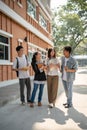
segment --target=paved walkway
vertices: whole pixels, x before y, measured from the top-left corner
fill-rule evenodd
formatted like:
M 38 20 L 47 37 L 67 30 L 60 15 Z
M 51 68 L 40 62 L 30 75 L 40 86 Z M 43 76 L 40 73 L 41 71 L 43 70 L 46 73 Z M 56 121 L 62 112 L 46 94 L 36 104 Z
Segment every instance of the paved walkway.
M 0 89 L 0 106 L 4 106 L 5 105 L 9 102 L 10 102 L 19 98 L 20 94 L 19 90 L 20 92 L 19 88 L 20 90 L 20 88 L 18 83 L 14 84 L 8 86 L 2 87 Z M 33 84 L 33 80 L 31 80 L 31 86 Z
M 18 98 L 19 98 L 19 85 L 17 84 L 12 84 L 14 85 L 10 85 L 5 87 L 0 88 L 0 106 L 6 105 L 9 101 L 12 101 Z
M 73 107 L 68 109 L 65 109 L 62 104 L 65 102 L 65 92 L 64 94 L 62 83 L 60 78 L 58 97 L 56 103 L 56 107 L 52 109 L 49 109 L 47 105 L 48 104 L 47 97 L 47 91 L 46 86 L 45 86 L 43 98 L 43 106 L 40 108 L 37 107 L 37 105 L 36 103 L 34 108 L 30 108 L 27 104 L 25 106 L 21 106 L 20 103 L 19 99 L 15 100 L 0 108 L 0 129 L 3 130 L 42 130 L 87 130 L 87 81 L 87 70 L 85 69 L 83 70 L 79 70 L 77 74 L 76 79 L 74 83 L 73 94 Z M 0 87 L 0 91 L 1 93 L 1 89 Z M 9 88 L 8 91 L 9 93 Z

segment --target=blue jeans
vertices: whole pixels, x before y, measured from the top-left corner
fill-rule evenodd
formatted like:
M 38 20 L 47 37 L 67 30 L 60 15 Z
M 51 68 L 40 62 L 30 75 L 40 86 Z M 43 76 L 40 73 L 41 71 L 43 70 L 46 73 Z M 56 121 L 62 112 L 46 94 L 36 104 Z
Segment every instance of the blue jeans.
M 38 102 L 41 102 L 43 93 L 44 84 L 38 84 L 34 83 L 34 86 L 31 98 L 31 102 L 33 103 L 35 98 L 38 87 L 39 87 Z
M 71 107 L 72 105 L 72 90 L 73 82 L 68 82 L 63 80 L 63 84 L 65 92 L 67 98 L 67 102 Z

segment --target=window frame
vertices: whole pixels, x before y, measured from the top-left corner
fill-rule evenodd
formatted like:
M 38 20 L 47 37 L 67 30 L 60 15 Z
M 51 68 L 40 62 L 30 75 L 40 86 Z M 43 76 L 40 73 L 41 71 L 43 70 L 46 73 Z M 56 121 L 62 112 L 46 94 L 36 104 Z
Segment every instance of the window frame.
M 44 14 L 40 13 L 39 16 L 39 23 L 41 27 L 42 27 L 47 31 L 47 23 L 46 18 L 42 15 Z M 42 22 L 45 24 L 46 24 L 46 26 L 43 26 L 41 22 Z M 41 19 L 43 21 L 40 22 Z
M 5 37 L 8 38 L 8 44 L 3 43 L 5 42 L 0 42 L 0 45 L 3 45 L 8 47 L 8 60 L 2 59 L 0 59 L 0 64 L 9 63 L 10 61 L 10 37 L 0 33 L 0 35 Z M 5 52 L 4 51 L 4 53 L 5 53 Z
M 47 51 L 44 49 L 38 46 L 33 44 L 33 43 L 28 43 L 28 47 L 29 49 L 28 49 L 28 57 L 29 57 L 29 53 L 32 53 L 32 56 L 34 53 L 39 51 L 41 53 L 41 56 L 42 56 L 42 60 L 46 59 L 46 56 L 47 56 Z M 43 54 L 44 53 L 44 54 Z M 29 59 L 30 60 L 30 59 Z M 30 62 L 31 62 L 31 61 Z
M 33 19 L 37 20 L 37 16 L 36 18 L 37 12 L 36 7 L 36 3 L 32 2 L 34 1 L 30 2 L 32 1 L 30 0 L 31 1 L 27 0 L 27 5 L 28 3 L 27 8 L 27 12 Z M 29 8 L 30 6 L 33 10 L 35 14 L 33 15 L 31 15 L 30 11 L 29 13 Z M 36 8 L 33 7 L 34 5 L 35 7 Z
M 2 59 L 4 60 L 0 59 L 0 65 L 10 65 L 11 64 L 12 66 L 12 62 L 10 62 L 10 54 L 11 56 L 10 51 L 10 41 L 13 36 L 13 35 L 0 29 L 0 35 L 5 37 L 8 38 L 8 60 Z M 1 42 L 0 43 L 2 46 L 3 44 L 6 45 L 5 43 Z

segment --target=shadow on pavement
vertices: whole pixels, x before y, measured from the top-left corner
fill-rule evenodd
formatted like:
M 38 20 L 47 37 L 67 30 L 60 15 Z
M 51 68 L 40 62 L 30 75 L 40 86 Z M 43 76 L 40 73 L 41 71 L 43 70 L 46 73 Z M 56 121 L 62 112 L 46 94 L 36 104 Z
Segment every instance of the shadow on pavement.
M 38 112 L 36 113 L 35 114 L 35 118 L 32 119 L 31 124 L 30 124 L 33 129 L 34 130 L 38 129 L 40 125 L 41 130 L 42 129 L 44 128 L 44 127 L 49 130 L 50 128 L 53 129 L 51 128 L 56 129 L 54 127 L 59 124 L 59 125 L 63 125 L 66 124 L 67 117 L 66 117 L 64 112 L 61 110 L 57 108 L 55 108 L 51 109 L 46 106 L 41 107 L 43 108 L 37 109 L 38 108 L 34 108 L 38 110 L 35 110 Z M 36 111 L 33 109 L 31 110 L 34 112 Z M 38 125 L 38 128 L 37 127 Z
M 28 113 L 24 112 L 27 114 L 27 119 L 30 119 L 31 116 L 32 120 L 31 118 L 30 123 L 25 122 L 25 124 L 27 127 L 28 129 L 28 127 L 32 129 L 30 130 L 40 130 L 45 128 L 45 129 L 49 130 L 52 129 L 50 130 L 54 129 L 56 130 L 55 126 L 59 125 L 63 125 L 66 124 L 67 117 L 66 117 L 64 112 L 58 108 L 55 108 L 51 109 L 47 107 L 49 106 L 46 105 L 42 106 L 42 108 L 38 108 L 36 105 L 35 108 L 26 108 L 28 107 L 25 108 L 29 110 L 26 110 L 27 112 L 30 111 L 30 109 L 31 109 L 31 114 L 30 113 L 28 118 Z M 35 118 L 32 118 L 33 117 Z
M 87 94 L 87 85 L 74 85 L 73 92 L 79 93 L 82 94 Z
M 48 109 L 50 112 L 49 118 L 55 120 L 56 123 L 64 125 L 65 124 L 66 124 L 67 117 L 66 117 L 64 112 L 58 108 L 54 108 L 52 109 Z
M 83 72 L 78 72 L 78 74 L 87 74 L 87 71 L 81 71 Z
M 69 119 L 70 118 L 76 123 L 77 123 L 78 126 L 82 129 L 87 130 L 87 117 L 82 113 L 81 113 L 74 108 L 71 108 L 70 110 L 69 108 L 67 112 L 68 114 L 67 118 Z

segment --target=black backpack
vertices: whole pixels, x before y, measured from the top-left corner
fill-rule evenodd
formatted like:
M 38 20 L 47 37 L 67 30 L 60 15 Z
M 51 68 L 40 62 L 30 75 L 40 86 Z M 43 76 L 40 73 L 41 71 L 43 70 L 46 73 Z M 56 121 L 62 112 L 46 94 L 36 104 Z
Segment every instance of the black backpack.
M 19 62 L 17 56 L 16 58 L 17 62 L 16 67 L 18 70 L 19 66 Z M 19 77 L 19 71 L 16 71 L 16 76 Z M 27 63 L 28 66 L 28 59 L 26 55 L 25 56 Z

